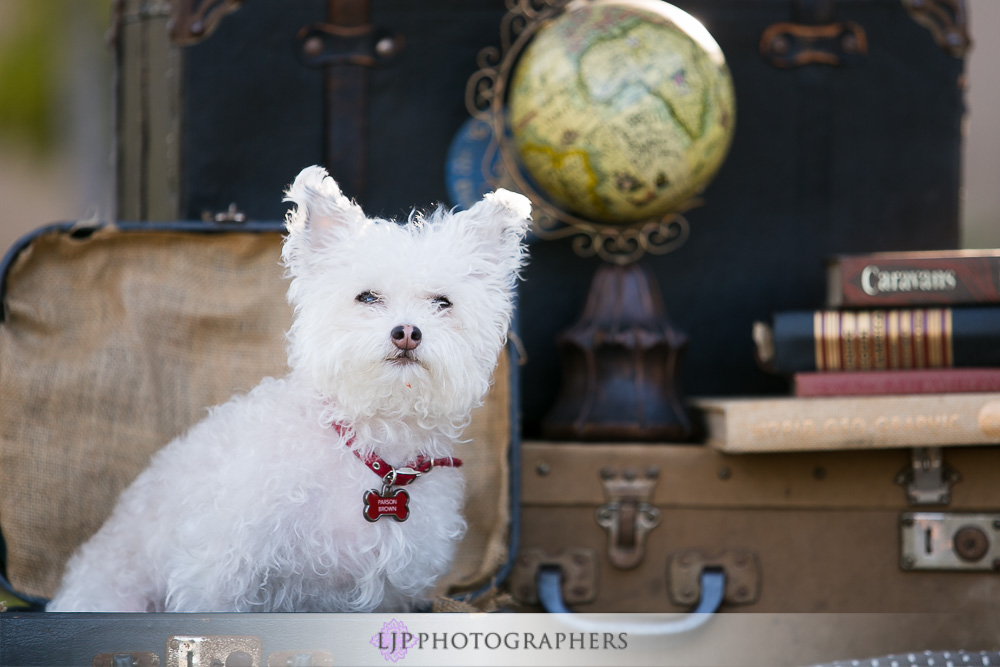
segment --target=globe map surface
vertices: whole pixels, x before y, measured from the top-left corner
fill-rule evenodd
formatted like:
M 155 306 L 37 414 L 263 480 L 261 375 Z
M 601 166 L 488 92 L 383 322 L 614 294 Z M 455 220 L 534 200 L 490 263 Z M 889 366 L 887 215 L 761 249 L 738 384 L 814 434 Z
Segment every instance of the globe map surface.
M 733 85 L 722 52 L 704 27 L 688 14 L 660 0 L 597 0 L 574 3 L 535 34 L 516 65 L 507 94 L 508 120 L 518 157 L 526 172 L 552 203 L 576 215 L 595 222 L 624 224 L 660 217 L 679 208 L 712 179 L 728 152 L 736 122 Z

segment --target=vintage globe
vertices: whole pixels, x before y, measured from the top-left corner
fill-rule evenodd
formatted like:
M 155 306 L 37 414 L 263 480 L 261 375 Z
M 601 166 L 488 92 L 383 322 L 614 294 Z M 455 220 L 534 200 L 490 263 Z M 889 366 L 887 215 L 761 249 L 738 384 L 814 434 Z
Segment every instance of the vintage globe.
M 518 58 L 506 95 L 508 122 L 516 154 L 524 170 L 547 200 L 579 217 L 595 222 L 625 224 L 664 216 L 679 209 L 712 179 L 726 156 L 734 132 L 735 106 L 732 80 L 720 48 L 704 27 L 690 15 L 660 0 L 585 0 L 570 3 L 564 12 L 539 29 Z

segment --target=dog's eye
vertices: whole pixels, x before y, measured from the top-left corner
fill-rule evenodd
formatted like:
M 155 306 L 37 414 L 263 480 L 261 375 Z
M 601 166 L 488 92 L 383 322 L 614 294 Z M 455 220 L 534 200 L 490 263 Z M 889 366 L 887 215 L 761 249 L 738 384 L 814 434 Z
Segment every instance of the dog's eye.
M 453 304 L 447 297 L 443 295 L 439 295 L 432 299 L 432 303 L 436 306 L 438 310 L 445 310 L 451 308 Z
M 381 297 L 370 291 L 365 291 L 357 295 L 356 300 L 357 302 L 365 304 L 373 304 L 381 301 Z

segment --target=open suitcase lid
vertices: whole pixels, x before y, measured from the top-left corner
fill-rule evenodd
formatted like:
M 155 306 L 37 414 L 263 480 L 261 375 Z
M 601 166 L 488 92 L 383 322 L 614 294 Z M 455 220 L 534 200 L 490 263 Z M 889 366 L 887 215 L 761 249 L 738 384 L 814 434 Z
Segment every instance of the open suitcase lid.
M 280 258 L 280 223 L 246 223 L 232 226 L 197 222 L 120 223 L 91 226 L 62 223 L 41 228 L 15 245 L 2 262 L 3 319 L 0 325 L 0 467 L 4 472 L 0 506 L 5 547 L 1 585 L 30 606 L 38 609 L 57 587 L 66 561 L 78 545 L 101 527 L 120 493 L 147 464 L 151 454 L 205 416 L 205 409 L 252 388 L 264 377 L 286 374 L 285 333 L 292 318 Z M 517 470 L 515 378 L 505 350 L 485 406 L 476 411 L 465 437 L 475 442 L 462 448 L 467 484 L 465 512 L 469 527 L 449 577 L 439 583 L 439 595 L 471 595 L 490 589 L 506 576 L 516 548 L 517 489 L 512 472 Z

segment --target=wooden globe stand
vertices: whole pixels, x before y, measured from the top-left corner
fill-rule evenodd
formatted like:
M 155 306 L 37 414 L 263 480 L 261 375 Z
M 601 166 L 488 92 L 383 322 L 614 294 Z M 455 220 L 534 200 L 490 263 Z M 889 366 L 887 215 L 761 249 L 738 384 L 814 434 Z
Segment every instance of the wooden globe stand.
M 581 319 L 556 338 L 562 366 L 561 390 L 553 407 L 541 424 L 546 438 L 594 441 L 684 441 L 691 435 L 691 423 L 685 411 L 678 383 L 679 364 L 689 339 L 669 323 L 657 283 L 648 272 L 636 264 L 621 266 L 604 264 L 597 269 Z

